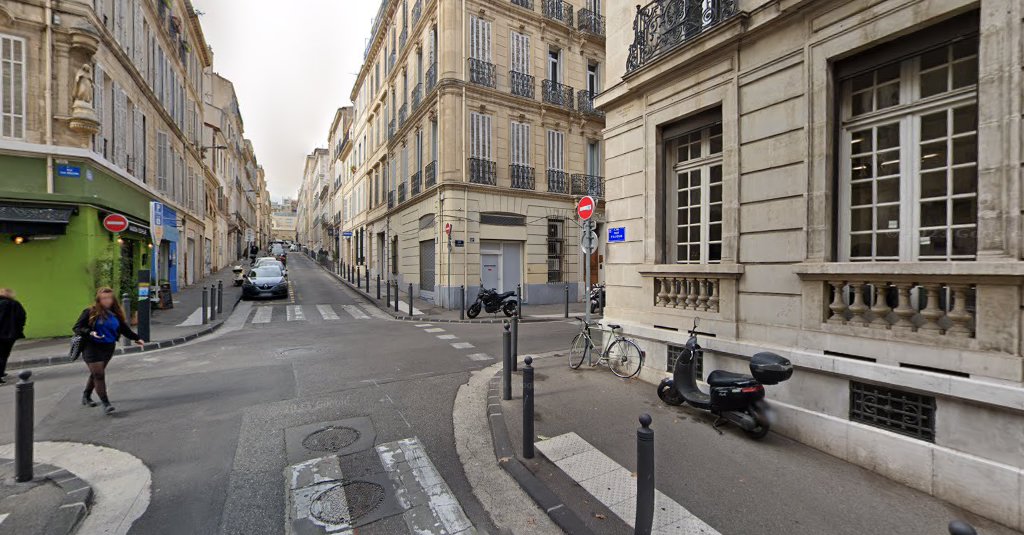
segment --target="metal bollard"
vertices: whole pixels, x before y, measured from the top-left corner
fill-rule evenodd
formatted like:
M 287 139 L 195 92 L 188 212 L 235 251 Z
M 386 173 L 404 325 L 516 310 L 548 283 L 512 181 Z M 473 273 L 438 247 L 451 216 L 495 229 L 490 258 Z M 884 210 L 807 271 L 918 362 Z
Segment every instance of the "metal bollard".
M 408 289 L 408 297 L 409 313 L 409 317 L 413 317 L 413 284 L 409 282 Z
M 209 298 L 208 290 L 207 286 L 203 286 L 202 289 L 202 313 L 201 311 L 202 324 L 209 324 L 208 312 Z
M 523 457 L 527 459 L 534 459 L 534 443 L 535 439 L 534 418 L 534 370 L 532 366 L 533 359 L 530 355 L 525 358 L 525 365 L 523 371 Z
M 219 280 L 218 285 L 217 313 L 222 315 L 223 311 L 223 280 Z
M 460 285 L 459 291 L 460 313 L 460 321 L 465 319 L 465 285 Z
M 394 283 L 395 295 L 394 306 L 394 310 L 396 313 L 399 312 L 399 304 L 400 298 L 398 281 L 396 280 Z
M 211 323 L 216 319 L 217 313 L 216 307 L 217 299 L 218 294 L 216 285 L 210 285 L 210 301 L 209 318 Z
M 652 420 L 651 416 L 645 413 L 638 418 L 642 428 L 637 430 L 637 496 L 635 524 L 635 535 L 648 535 L 652 532 L 654 510 L 655 488 L 654 443 L 654 432 L 650 427 Z
M 16 472 L 15 481 L 20 482 L 25 482 L 33 480 L 33 443 L 34 407 L 34 384 L 30 379 L 32 372 L 27 369 L 18 374 L 19 380 L 16 385 L 15 402 L 15 468 Z
M 511 341 L 510 324 L 505 320 L 502 335 L 503 359 L 502 373 L 503 389 L 503 400 L 512 400 L 511 372 Z
M 386 305 L 390 305 L 391 301 L 391 282 L 389 281 L 385 281 L 386 291 Z
M 381 298 L 381 276 L 382 275 L 378 274 L 376 280 L 376 299 L 379 301 Z
M 510 321 L 511 325 L 511 354 L 512 370 L 513 372 L 518 371 L 518 338 L 519 322 L 520 320 L 518 316 L 513 316 Z
M 132 315 L 131 308 L 131 295 L 128 293 L 122 293 L 122 306 L 123 312 L 129 323 L 130 323 Z M 132 343 L 130 339 L 124 338 L 123 343 L 124 346 L 128 346 Z
M 365 282 L 365 289 L 367 294 L 371 293 L 370 292 L 370 273 L 368 267 L 366 271 Z
M 566 284 L 564 290 L 565 301 L 564 316 L 565 320 L 569 318 L 569 286 L 570 285 Z
M 959 520 L 954 520 L 949 523 L 948 528 L 950 535 L 977 535 L 975 528 L 966 522 Z
M 516 298 L 516 302 L 517 306 L 516 309 L 516 316 L 522 318 L 522 308 L 523 304 L 522 295 L 522 285 L 517 283 Z

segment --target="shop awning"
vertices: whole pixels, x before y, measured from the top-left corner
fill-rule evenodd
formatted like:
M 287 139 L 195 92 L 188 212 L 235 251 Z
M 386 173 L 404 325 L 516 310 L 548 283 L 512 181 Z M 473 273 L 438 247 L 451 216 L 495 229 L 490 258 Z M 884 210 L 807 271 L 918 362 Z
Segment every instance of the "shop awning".
M 65 235 L 66 227 L 77 208 L 73 206 L 2 202 L 0 206 L 0 233 L 11 234 L 40 235 Z

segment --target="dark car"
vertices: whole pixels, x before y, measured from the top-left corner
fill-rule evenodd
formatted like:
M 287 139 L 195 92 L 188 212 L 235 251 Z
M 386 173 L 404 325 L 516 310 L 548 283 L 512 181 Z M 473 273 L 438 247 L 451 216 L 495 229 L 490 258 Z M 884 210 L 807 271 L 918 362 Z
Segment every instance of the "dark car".
M 289 292 L 287 279 L 280 267 L 268 265 L 254 268 L 245 279 L 242 286 L 243 299 L 259 298 L 268 297 L 272 298 L 281 297 L 287 297 Z

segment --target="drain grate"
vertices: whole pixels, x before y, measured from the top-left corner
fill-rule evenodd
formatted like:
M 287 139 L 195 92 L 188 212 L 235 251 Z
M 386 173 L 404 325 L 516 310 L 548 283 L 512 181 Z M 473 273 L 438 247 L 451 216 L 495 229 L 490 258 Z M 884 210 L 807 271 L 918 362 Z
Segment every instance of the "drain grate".
M 348 427 L 340 427 L 330 426 L 311 433 L 303 439 L 302 444 L 307 450 L 325 452 L 337 452 L 355 443 L 360 437 L 360 433 L 355 429 Z
M 365 515 L 373 511 L 384 502 L 385 496 L 383 486 L 365 481 L 351 481 L 330 488 L 317 496 L 310 505 L 310 514 L 319 521 L 333 525 L 350 524 Z

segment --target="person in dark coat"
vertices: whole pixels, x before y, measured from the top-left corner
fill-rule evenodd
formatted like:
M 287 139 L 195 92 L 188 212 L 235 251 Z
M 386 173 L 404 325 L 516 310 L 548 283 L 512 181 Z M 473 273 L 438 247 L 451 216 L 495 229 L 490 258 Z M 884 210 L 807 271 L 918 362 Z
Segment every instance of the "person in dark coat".
M 0 384 L 5 383 L 6 371 L 6 366 L 16 340 L 24 338 L 24 328 L 27 316 L 24 308 L 15 298 L 15 291 L 5 288 L 0 288 Z
M 83 406 L 95 407 L 96 403 L 91 399 L 92 391 L 96 391 L 106 414 L 113 413 L 114 407 L 110 404 L 105 377 L 105 371 L 113 355 L 118 340 L 122 336 L 134 341 L 138 345 L 142 346 L 146 343 L 131 329 L 113 290 L 108 287 L 101 287 L 97 292 L 93 305 L 83 310 L 73 329 L 75 334 L 82 336 L 83 344 L 82 358 L 90 372 L 82 398 Z

